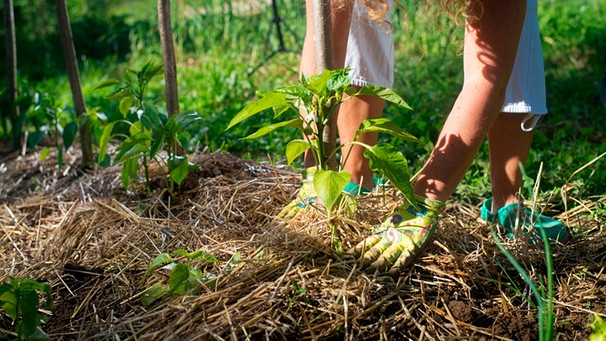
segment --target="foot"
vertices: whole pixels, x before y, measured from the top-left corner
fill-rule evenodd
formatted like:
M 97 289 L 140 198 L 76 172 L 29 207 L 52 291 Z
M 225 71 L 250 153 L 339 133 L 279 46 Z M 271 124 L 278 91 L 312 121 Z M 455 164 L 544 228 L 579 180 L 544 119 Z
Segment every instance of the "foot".
M 430 241 L 438 226 L 438 217 L 445 207 L 445 203 L 417 196 L 419 212 L 411 205 L 400 206 L 372 235 L 361 242 L 348 252 L 357 257 L 362 257 L 363 267 L 368 271 L 377 271 L 386 272 L 392 275 L 397 275 L 411 264 L 423 251 Z
M 491 212 L 492 206 L 492 199 L 487 199 L 482 205 L 480 216 L 485 222 L 499 224 L 507 230 L 510 237 L 514 238 L 516 230 L 521 230 L 524 236 L 528 236 L 529 243 L 542 242 L 543 235 L 542 230 L 550 242 L 567 243 L 571 237 L 567 226 L 560 221 L 535 212 L 533 213 L 531 209 L 517 202 L 509 204 L 499 209 L 494 213 Z

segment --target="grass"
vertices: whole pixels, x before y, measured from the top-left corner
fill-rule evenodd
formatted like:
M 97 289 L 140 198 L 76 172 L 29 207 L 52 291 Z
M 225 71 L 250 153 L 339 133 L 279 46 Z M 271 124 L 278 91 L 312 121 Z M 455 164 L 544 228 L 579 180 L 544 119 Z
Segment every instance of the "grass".
M 196 110 L 204 114 L 206 126 L 202 143 L 214 151 L 221 149 L 246 158 L 261 159 L 281 156 L 292 132 L 280 132 L 252 141 L 238 140 L 271 120 L 271 113 L 263 115 L 246 127 L 224 132 L 227 123 L 255 94 L 295 80 L 298 75 L 299 53 L 304 33 L 304 4 L 299 1 L 287 0 L 278 2 L 285 47 L 296 52 L 279 53 L 269 60 L 264 60 L 279 47 L 270 5 L 262 2 L 256 6 L 244 1 L 226 2 L 215 0 L 183 1 L 172 3 L 174 33 L 178 51 L 181 110 Z M 539 3 L 540 26 L 542 31 L 550 115 L 540 123 L 526 169 L 530 175 L 536 174 L 540 163 L 545 162 L 542 183 L 543 189 L 554 192 L 555 206 L 562 206 L 558 193 L 572 173 L 606 150 L 604 140 L 605 122 L 598 119 L 605 113 L 599 99 L 599 82 L 606 73 L 606 47 L 601 35 L 606 29 L 603 19 L 606 5 L 598 0 L 563 2 L 546 0 Z M 418 146 L 394 140 L 410 162 L 413 173 L 422 166 L 462 84 L 461 49 L 462 28 L 448 18 L 413 1 L 407 0 L 394 12 L 393 29 L 396 46 L 396 73 L 394 89 L 411 104 L 415 111 L 402 112 L 388 105 L 384 114 L 424 142 Z M 107 1 L 91 4 L 84 1 L 70 1 L 72 21 L 77 29 L 81 23 L 95 23 L 95 29 L 77 39 L 75 48 L 88 52 L 81 59 L 81 76 L 88 107 L 94 107 L 111 117 L 118 111 L 114 103 L 103 98 L 106 93 L 92 89 L 107 77 L 117 77 L 126 68 L 136 69 L 150 60 L 161 60 L 155 22 L 155 3 L 150 0 L 132 0 L 117 4 Z M 51 93 L 63 107 L 71 107 L 69 87 L 56 55 L 44 70 L 20 60 L 20 79 L 22 87 Z M 484 146 L 454 196 L 462 199 L 488 196 L 490 188 L 487 172 L 488 151 Z M 606 192 L 606 172 L 598 163 L 572 178 L 570 195 L 587 196 Z M 116 52 L 96 59 L 90 46 L 118 46 Z M 163 101 L 163 85 L 158 81 L 150 90 L 156 100 Z M 57 38 L 50 25 L 36 30 L 48 33 L 50 42 Z M 46 12 L 43 5 L 38 4 L 30 11 Z M 103 21 L 113 24 L 103 30 Z M 129 51 L 123 51 L 126 38 Z M 99 17 L 92 22 L 88 17 Z

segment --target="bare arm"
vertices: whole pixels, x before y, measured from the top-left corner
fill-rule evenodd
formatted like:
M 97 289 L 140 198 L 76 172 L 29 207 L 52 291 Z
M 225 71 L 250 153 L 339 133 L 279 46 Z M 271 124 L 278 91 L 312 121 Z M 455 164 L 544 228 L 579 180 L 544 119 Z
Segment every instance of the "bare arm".
M 429 198 L 444 201 L 452 194 L 472 162 L 481 144 L 500 112 L 510 74 L 514 64 L 520 35 L 525 17 L 526 0 L 484 0 L 482 16 L 476 21 L 467 23 L 465 29 L 464 54 L 464 83 L 461 91 L 444 126 L 431 157 L 421 173 L 415 187 L 415 192 Z

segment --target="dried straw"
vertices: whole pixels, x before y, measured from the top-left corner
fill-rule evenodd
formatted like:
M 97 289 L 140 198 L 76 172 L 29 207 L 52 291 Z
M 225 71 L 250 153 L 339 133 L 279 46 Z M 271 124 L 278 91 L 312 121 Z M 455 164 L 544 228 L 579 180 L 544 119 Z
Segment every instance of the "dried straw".
M 12 160 L 2 180 L 0 214 L 0 282 L 11 276 L 44 280 L 52 283 L 55 306 L 45 331 L 57 339 L 185 340 L 232 339 L 371 340 L 531 339 L 536 337 L 536 310 L 528 287 L 498 250 L 485 224 L 477 218 L 478 206 L 460 202 L 450 204 L 442 216 L 439 233 L 432 244 L 410 269 L 397 278 L 362 272 L 357 261 L 342 257 L 334 249 L 325 211 L 319 206 L 297 221 L 280 221 L 273 217 L 294 196 L 300 176 L 281 167 L 243 160 L 227 154 L 197 154 L 193 160 L 202 168 L 189 175 L 177 196 L 171 197 L 164 188 L 162 174 L 157 167 L 152 170 L 155 192 L 147 194 L 141 185 L 129 191 L 122 190 L 116 167 L 78 177 L 74 174 L 77 157 L 68 153 L 69 170 L 57 170 L 51 158 L 41 163 L 34 154 Z M 604 259 L 606 255 L 606 235 L 603 222 L 586 215 L 597 204 L 603 205 L 604 197 L 576 201 L 581 204 L 563 214 L 580 236 L 568 246 L 554 246 L 556 333 L 562 340 L 587 337 L 586 325 L 593 313 L 606 314 Z M 200 294 L 162 298 L 146 308 L 140 300 L 145 290 L 155 283 L 167 283 L 169 274 L 165 269 L 144 273 L 152 259 L 162 252 L 170 253 L 179 248 L 191 251 L 203 250 L 219 259 L 220 263 L 195 263 L 201 270 L 217 278 L 201 284 Z M 368 235 L 403 199 L 389 187 L 359 199 L 355 216 L 335 215 L 331 221 L 345 249 Z M 537 281 L 545 271 L 541 248 L 505 241 L 507 247 Z M 8 326 L 5 317 L 0 317 L 0 327 Z M 240 261 L 229 262 L 239 254 Z

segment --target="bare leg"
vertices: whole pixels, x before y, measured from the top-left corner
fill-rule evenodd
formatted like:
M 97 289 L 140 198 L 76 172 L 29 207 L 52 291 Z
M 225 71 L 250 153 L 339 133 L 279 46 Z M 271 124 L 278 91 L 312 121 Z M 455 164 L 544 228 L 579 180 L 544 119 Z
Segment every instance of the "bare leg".
M 337 123 L 341 144 L 353 141 L 356 132 L 364 119 L 381 117 L 385 101 L 377 97 L 364 95 L 350 98 L 340 105 Z M 346 162 L 342 168 L 352 175 L 351 181 L 359 184 L 368 189 L 374 188 L 373 177 L 373 173 L 369 167 L 369 160 L 363 156 L 365 148 L 358 146 L 349 146 L 342 149 L 342 154 Z M 378 133 L 365 133 L 357 140 L 369 145 L 375 145 L 377 142 Z
M 341 144 L 352 141 L 360 124 L 364 119 L 381 116 L 385 101 L 372 96 L 360 96 L 349 99 L 340 106 L 338 118 L 338 128 Z M 351 16 L 352 7 L 332 11 L 333 35 L 335 54 L 335 68 L 339 69 L 344 67 Z M 353 182 L 359 183 L 363 180 L 362 187 L 373 188 L 373 174 L 368 165 L 368 160 L 363 156 L 364 148 L 355 145 L 347 159 L 344 169 L 351 173 Z M 315 51 L 313 41 L 313 26 L 311 10 L 311 1 L 307 0 L 306 4 L 307 18 L 307 27 L 300 68 L 302 74 L 311 75 L 316 73 L 315 58 Z M 376 144 L 377 134 L 365 134 L 358 140 L 368 144 Z M 314 165 L 314 160 L 310 153 L 306 153 L 304 163 L 306 168 Z M 343 155 L 347 156 L 349 148 L 343 149 Z
M 491 178 L 493 199 L 492 204 L 492 211 L 495 212 L 500 208 L 510 203 L 517 201 L 516 194 L 519 190 L 522 184 L 522 176 L 519 166 L 520 162 L 525 165 L 529 152 L 532 141 L 533 131 L 527 132 L 521 130 L 520 125 L 526 114 L 521 114 L 501 113 L 488 135 L 490 159 L 490 174 Z

